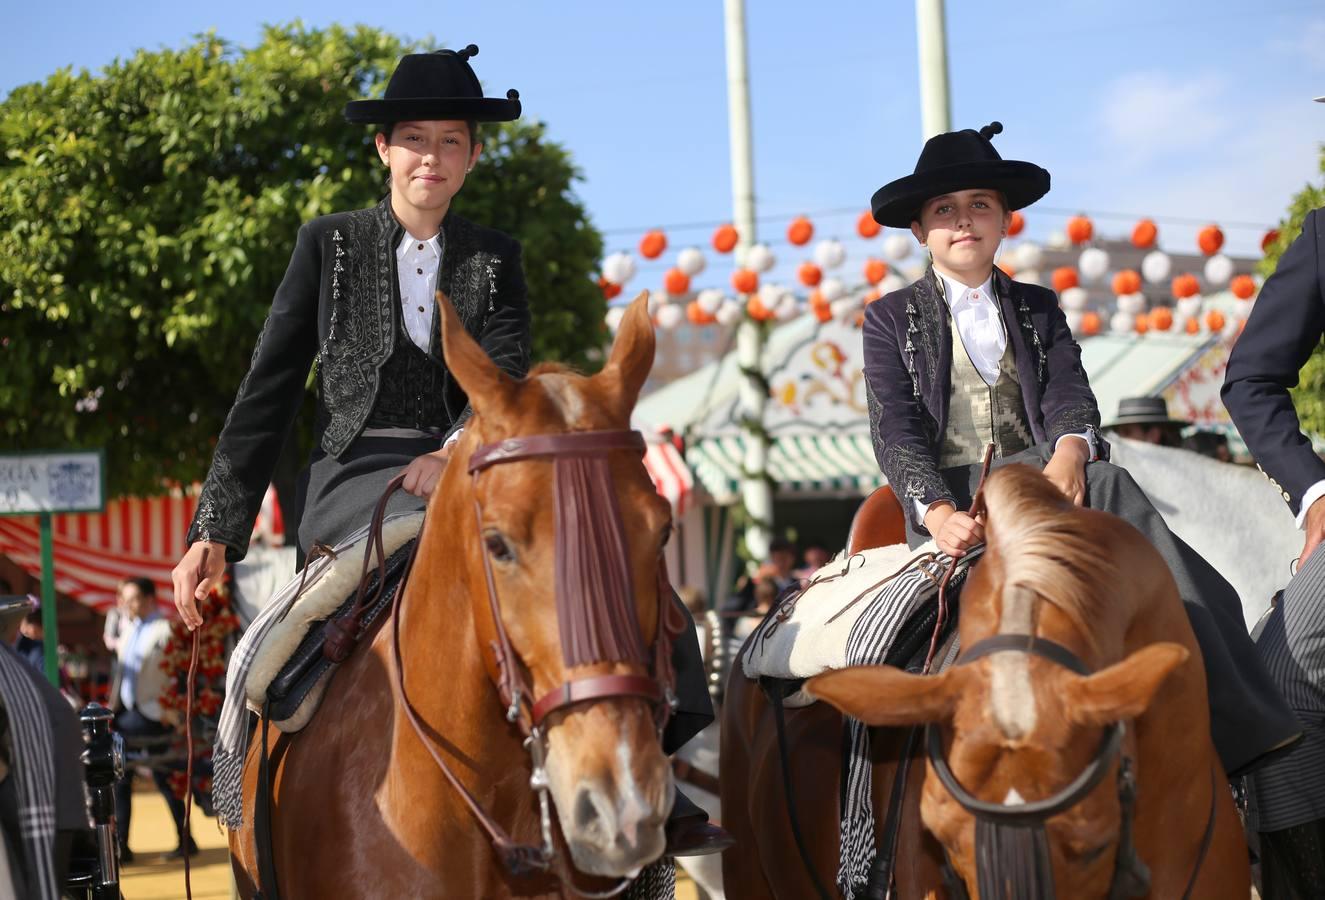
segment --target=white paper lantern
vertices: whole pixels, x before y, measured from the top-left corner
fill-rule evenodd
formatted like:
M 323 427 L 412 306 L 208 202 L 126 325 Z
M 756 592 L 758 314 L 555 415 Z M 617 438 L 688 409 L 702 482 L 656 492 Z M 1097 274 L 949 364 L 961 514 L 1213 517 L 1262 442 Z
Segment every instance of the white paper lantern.
M 1206 282 L 1213 286 L 1221 286 L 1227 284 L 1232 277 L 1234 269 L 1234 263 L 1228 256 L 1221 253 L 1210 257 L 1204 264 L 1204 274 Z
M 790 291 L 784 289 L 772 308 L 776 318 L 780 321 L 787 321 L 799 315 L 801 311 L 796 296 Z
M 844 295 L 845 289 L 843 282 L 839 279 L 830 277 L 822 280 L 819 286 L 819 290 L 822 297 L 831 303 Z
M 907 280 L 895 272 L 890 271 L 880 284 L 879 289 L 881 296 L 885 296 L 890 293 L 903 288 L 907 286 Z
M 667 296 L 665 292 L 661 290 L 657 290 L 649 293 L 647 303 L 648 311 L 651 316 L 656 316 L 663 306 L 667 301 Z
M 1046 240 L 1046 244 L 1050 249 L 1059 250 L 1063 250 L 1069 248 L 1071 243 L 1066 234 L 1060 231 L 1054 231 L 1049 234 Z
M 1171 258 L 1162 251 L 1154 250 L 1144 256 L 1141 263 L 1141 272 L 1146 281 L 1155 284 L 1159 284 L 1167 280 L 1171 272 L 1172 266 Z
M 906 267 L 902 272 L 909 283 L 919 280 L 925 274 L 926 266 L 922 263 Z
M 1245 320 L 1250 316 L 1254 303 L 1254 298 L 1246 300 L 1236 299 L 1233 305 L 1233 315 L 1241 320 Z
M 730 326 L 739 322 L 743 314 L 743 308 L 736 300 L 729 298 L 725 298 L 714 314 L 718 323 L 723 326 Z
M 620 306 L 609 308 L 605 316 L 605 321 L 609 329 L 615 334 L 619 327 L 626 311 L 626 307 Z
M 1147 303 L 1144 294 L 1138 292 L 1133 294 L 1119 295 L 1117 298 L 1117 307 L 1119 311 L 1134 317 L 1145 310 Z
M 1110 320 L 1110 329 L 1116 334 L 1129 334 L 1135 332 L 1135 318 L 1134 316 L 1120 310 L 1113 315 Z
M 1074 287 L 1064 290 L 1060 295 L 1060 304 L 1065 310 L 1084 311 L 1088 304 L 1088 293 L 1084 288 L 1078 287 Z
M 1175 309 L 1178 315 L 1186 319 L 1198 317 L 1201 311 L 1203 298 L 1199 295 L 1178 299 L 1175 304 Z
M 713 288 L 709 288 L 700 291 L 696 297 L 696 301 L 702 311 L 709 315 L 714 315 L 723 301 L 724 297 L 722 291 Z
M 676 267 L 688 276 L 694 276 L 703 271 L 706 265 L 706 260 L 702 251 L 696 247 L 688 247 L 680 251 L 677 256 Z
M 1015 280 L 1022 283 L 1036 285 L 1043 285 L 1043 280 L 1040 271 L 1033 269 L 1022 270 L 1018 268 Z
M 767 245 L 761 243 L 753 245 L 747 249 L 744 260 L 745 266 L 753 271 L 761 273 L 769 270 L 776 264 L 776 258 Z
M 1075 309 L 1070 309 L 1065 312 L 1065 317 L 1070 330 L 1075 334 L 1079 332 L 1084 314 L 1081 310 Z
M 1015 250 L 1013 254 L 1013 263 L 1019 272 L 1023 270 L 1039 270 L 1044 252 L 1038 244 L 1031 242 L 1022 242 Z
M 1110 261 L 1108 253 L 1103 249 L 1096 247 L 1091 247 L 1083 250 L 1080 255 L 1078 263 L 1078 268 L 1082 278 L 1089 282 L 1095 282 L 1102 278 L 1108 272 Z
M 858 297 L 850 296 L 844 296 L 830 303 L 830 312 L 835 319 L 843 320 L 848 318 L 855 314 L 860 308 L 862 304 Z
M 1241 326 L 1242 320 L 1238 319 L 1235 315 L 1225 317 L 1224 326 L 1220 334 L 1226 338 L 1235 336 L 1238 332 Z
M 632 256 L 624 252 L 618 252 L 610 255 L 604 259 L 602 267 L 602 275 L 608 281 L 620 285 L 624 285 L 632 279 L 636 272 L 636 263 Z
M 816 245 L 813 255 L 816 262 L 822 269 L 827 270 L 836 268 L 842 265 L 846 258 L 846 251 L 842 244 L 834 239 L 826 239 L 821 241 Z
M 896 230 L 886 235 L 883 241 L 883 254 L 891 261 L 901 261 L 907 258 L 912 252 L 913 241 L 911 235 Z
M 665 305 L 657 312 L 656 317 L 657 323 L 659 327 L 665 330 L 672 330 L 684 319 L 685 315 L 683 307 L 678 304 L 670 303 Z

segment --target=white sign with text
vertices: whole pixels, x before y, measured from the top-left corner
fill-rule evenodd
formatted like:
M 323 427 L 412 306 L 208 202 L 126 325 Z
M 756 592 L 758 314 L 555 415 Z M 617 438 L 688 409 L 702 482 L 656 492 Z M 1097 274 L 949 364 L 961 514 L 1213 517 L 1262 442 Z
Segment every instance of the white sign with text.
M 104 507 L 104 457 L 100 451 L 68 451 L 64 452 L 0 454 L 0 515 L 25 515 L 46 513 L 101 511 Z

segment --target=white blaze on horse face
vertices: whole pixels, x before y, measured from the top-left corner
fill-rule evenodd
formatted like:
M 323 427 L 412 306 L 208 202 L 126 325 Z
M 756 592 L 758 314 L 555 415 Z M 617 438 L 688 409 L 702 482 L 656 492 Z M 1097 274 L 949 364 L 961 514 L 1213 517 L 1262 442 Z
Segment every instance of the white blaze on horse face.
M 585 414 L 585 403 L 580 391 L 572 385 L 571 381 L 567 376 L 556 373 L 543 373 L 538 379 L 548 394 L 561 410 L 565 422 L 570 426 L 575 426 Z
M 1000 652 L 991 657 L 992 680 L 990 693 L 994 720 L 1005 736 L 1013 740 L 1021 739 L 1032 732 L 1036 726 L 1037 714 L 1034 694 L 1029 672 L 1029 654 L 1016 652 Z M 1002 594 L 1002 608 L 999 634 L 1033 634 L 1036 595 L 1028 589 L 1018 586 L 1006 586 Z
M 1024 799 L 1015 788 L 1010 788 L 1007 795 L 1003 801 L 1003 805 L 1008 807 L 1024 805 L 1026 801 Z

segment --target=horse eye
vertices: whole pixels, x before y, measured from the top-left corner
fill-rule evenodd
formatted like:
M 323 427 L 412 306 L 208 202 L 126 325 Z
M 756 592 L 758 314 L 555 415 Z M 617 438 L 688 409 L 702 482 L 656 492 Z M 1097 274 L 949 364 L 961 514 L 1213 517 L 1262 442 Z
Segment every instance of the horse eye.
M 504 563 L 512 561 L 514 557 L 514 553 L 510 545 L 502 535 L 494 531 L 485 533 L 483 537 L 485 549 L 494 560 Z
M 662 531 L 659 547 L 660 554 L 669 543 L 671 538 L 675 530 L 675 524 L 669 521 Z

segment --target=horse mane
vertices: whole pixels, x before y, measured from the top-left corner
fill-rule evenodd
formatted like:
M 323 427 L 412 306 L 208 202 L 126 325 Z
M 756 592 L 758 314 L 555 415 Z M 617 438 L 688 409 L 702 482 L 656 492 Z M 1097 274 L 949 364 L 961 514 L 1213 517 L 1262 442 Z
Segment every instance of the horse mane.
M 1098 525 L 1072 505 L 1042 473 L 1026 465 L 1010 465 L 991 473 L 984 490 L 987 513 L 987 539 L 991 550 L 1001 564 L 1004 590 L 1014 585 L 1031 591 L 1064 612 L 1094 651 L 1097 647 L 1095 624 L 1111 602 L 1101 587 L 1119 582 L 1120 568 L 1098 543 Z

